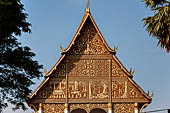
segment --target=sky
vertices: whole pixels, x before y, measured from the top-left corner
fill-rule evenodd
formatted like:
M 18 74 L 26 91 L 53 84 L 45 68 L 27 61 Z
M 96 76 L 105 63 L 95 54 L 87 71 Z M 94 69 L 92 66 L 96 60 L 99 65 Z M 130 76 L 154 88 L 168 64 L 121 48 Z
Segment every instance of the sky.
M 154 94 L 152 102 L 144 111 L 148 111 L 153 110 L 170 108 L 170 53 L 168 53 L 164 50 L 157 46 L 157 39 L 148 35 L 146 29 L 143 25 L 142 18 L 153 15 L 153 13 L 139 0 L 91 0 L 90 7 L 91 13 L 100 30 L 108 44 L 112 49 L 117 44 L 119 47 L 116 55 L 123 64 L 127 69 L 133 68 L 135 69 L 134 78 L 135 82 L 146 92 L 150 91 L 150 93 L 154 90 Z M 32 25 L 32 34 L 25 34 L 23 33 L 19 40 L 23 45 L 29 46 L 36 55 L 35 59 L 41 64 L 49 71 L 57 61 L 61 55 L 60 52 L 60 44 L 62 44 L 64 50 L 68 46 L 73 37 L 84 14 L 86 5 L 86 0 L 22 0 L 23 5 L 24 3 L 25 12 L 28 13 L 28 20 Z M 41 82 L 42 82 L 43 78 L 39 80 L 34 80 L 37 84 L 31 87 L 33 91 Z M 24 112 L 20 110 L 15 111 L 15 113 L 31 113 L 34 111 L 29 108 L 28 110 Z M 12 113 L 11 107 L 9 107 L 3 111 L 5 112 Z M 168 113 L 164 111 L 158 113 Z

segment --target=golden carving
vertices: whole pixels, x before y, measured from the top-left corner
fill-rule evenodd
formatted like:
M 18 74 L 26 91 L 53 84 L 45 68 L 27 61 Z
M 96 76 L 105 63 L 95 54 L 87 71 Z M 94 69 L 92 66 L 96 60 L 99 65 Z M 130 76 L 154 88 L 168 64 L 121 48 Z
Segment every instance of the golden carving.
M 73 46 L 71 48 L 69 52 L 69 54 L 109 54 L 109 52 L 104 45 L 104 44 L 101 39 L 94 26 L 92 22 L 88 19 L 87 19 L 83 27 L 80 32 L 80 35 L 77 35 L 77 37 L 75 41 Z
M 112 76 L 115 77 L 121 77 L 125 76 L 125 75 L 122 69 L 121 70 L 121 66 L 116 63 L 116 61 L 112 60 Z
M 107 60 L 96 60 L 95 67 L 96 65 L 96 75 L 99 76 L 105 76 L 109 75 L 109 70 L 108 72 L 109 68 L 109 61 Z
M 64 59 L 61 63 L 60 61 L 60 63 L 57 67 L 53 74 L 53 77 L 57 77 L 55 78 L 61 77 L 65 77 L 66 73 L 66 64 Z
M 93 60 L 81 60 L 81 68 L 82 76 L 94 76 L 95 74 L 95 68 L 94 70 L 95 65 L 95 61 Z
M 46 113 L 64 113 L 64 104 L 43 104 L 43 112 Z
M 89 84 L 89 99 L 107 99 L 108 97 L 108 82 L 106 81 L 90 81 Z
M 50 88 L 52 88 L 52 91 L 49 97 L 51 99 L 62 99 L 66 98 L 65 92 L 66 88 L 66 82 L 64 81 L 59 82 L 61 81 L 55 81 L 54 83 L 50 83 Z
M 48 98 L 48 97 L 51 93 L 52 89 L 50 87 L 49 81 L 48 83 L 44 85 L 44 87 L 40 90 L 36 96 L 36 98 Z
M 113 107 L 113 112 L 116 113 L 134 113 L 134 103 L 121 103 L 119 104 L 114 104 Z
M 127 98 L 127 81 L 112 81 L 112 98 Z
M 68 66 L 67 70 L 69 74 L 69 77 L 74 77 L 72 76 L 81 77 L 94 77 L 109 76 L 109 61 L 107 60 L 78 60 L 80 61 L 74 60 L 70 60 L 68 61 L 67 62 L 67 68 Z
M 143 98 L 142 94 L 137 90 L 138 89 L 134 87 L 136 86 L 132 85 L 133 84 L 129 82 L 129 97 L 132 99 L 139 99 Z
M 72 99 L 77 99 L 80 98 L 78 99 L 85 98 L 83 99 L 87 98 L 87 83 L 82 81 L 69 81 L 69 93 L 68 97 Z
M 49 82 L 39 91 L 37 96 L 35 97 L 37 98 L 41 98 L 48 99 L 46 98 L 51 99 L 64 99 L 65 98 L 65 94 L 66 86 L 65 80 L 60 80 L 62 81 L 51 81 Z

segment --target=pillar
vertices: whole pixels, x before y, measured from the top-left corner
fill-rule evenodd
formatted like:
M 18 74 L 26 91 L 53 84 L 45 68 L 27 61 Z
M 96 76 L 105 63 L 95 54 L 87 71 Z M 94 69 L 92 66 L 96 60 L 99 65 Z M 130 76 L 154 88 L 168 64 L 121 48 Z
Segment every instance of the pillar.
M 68 103 L 65 103 L 65 106 L 64 113 L 69 113 L 69 110 Z
M 108 113 L 113 113 L 112 108 L 112 103 L 110 101 L 108 104 Z
M 134 110 L 135 113 L 138 113 L 138 103 L 135 103 Z
M 43 103 L 39 103 L 39 112 L 37 113 L 43 113 L 42 104 Z

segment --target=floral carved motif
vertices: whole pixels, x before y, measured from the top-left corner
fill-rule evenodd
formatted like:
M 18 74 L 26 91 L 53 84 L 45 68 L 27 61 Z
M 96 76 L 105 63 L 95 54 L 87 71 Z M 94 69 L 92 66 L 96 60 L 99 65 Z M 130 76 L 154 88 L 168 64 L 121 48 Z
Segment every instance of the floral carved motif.
M 125 76 L 124 72 L 122 71 L 124 70 L 122 70 L 120 65 L 117 64 L 119 63 L 115 63 L 117 62 L 113 60 L 112 63 L 112 76 L 115 77 L 121 77 Z
M 127 103 L 129 104 L 125 103 L 122 103 L 118 104 L 113 104 L 113 107 L 114 113 L 134 113 L 134 104 L 132 103 Z
M 138 92 L 137 87 L 136 89 L 134 85 L 131 84 L 133 83 L 130 83 L 129 86 L 129 97 L 132 99 L 139 99 L 143 98 L 143 97 L 139 91 Z
M 112 81 L 112 98 L 127 98 L 127 81 Z
M 96 60 L 96 65 L 95 63 L 96 69 L 96 75 L 99 76 L 109 75 L 109 61 L 107 60 Z
M 79 77 L 95 77 L 93 76 L 97 77 L 104 76 L 109 76 L 109 61 L 107 60 L 77 60 L 79 61 L 75 60 L 69 60 L 67 63 L 67 70 L 69 74 L 69 77 L 74 77 L 72 76 Z
M 43 113 L 64 113 L 64 104 L 43 104 Z
M 87 97 L 87 90 L 88 92 L 87 87 L 87 82 L 79 81 L 69 81 L 69 93 L 68 97 L 72 99 L 79 99 L 77 98 L 82 99 L 86 99 Z
M 100 37 L 93 24 L 90 19 L 87 19 L 79 34 L 76 39 L 73 46 L 72 45 L 70 52 L 69 50 L 69 54 L 109 54 L 109 53 Z
M 107 99 L 108 97 L 108 82 L 106 81 L 90 81 L 89 84 L 89 99 Z

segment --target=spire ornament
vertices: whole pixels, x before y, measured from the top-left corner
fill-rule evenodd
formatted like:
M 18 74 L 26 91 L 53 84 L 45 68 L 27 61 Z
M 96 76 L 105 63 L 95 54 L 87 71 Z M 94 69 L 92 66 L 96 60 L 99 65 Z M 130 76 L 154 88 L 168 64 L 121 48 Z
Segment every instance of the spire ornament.
M 86 8 L 86 12 L 87 10 L 89 13 L 90 9 L 90 0 L 87 0 Z

